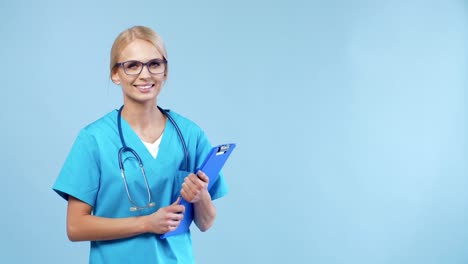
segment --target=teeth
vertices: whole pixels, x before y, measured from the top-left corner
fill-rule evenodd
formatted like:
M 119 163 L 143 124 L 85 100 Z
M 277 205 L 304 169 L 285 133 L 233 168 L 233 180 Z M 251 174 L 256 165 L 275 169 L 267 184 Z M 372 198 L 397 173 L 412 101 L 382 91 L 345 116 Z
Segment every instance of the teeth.
M 148 89 L 152 87 L 152 84 L 148 85 L 142 86 L 141 85 L 137 86 L 138 88 L 143 89 Z

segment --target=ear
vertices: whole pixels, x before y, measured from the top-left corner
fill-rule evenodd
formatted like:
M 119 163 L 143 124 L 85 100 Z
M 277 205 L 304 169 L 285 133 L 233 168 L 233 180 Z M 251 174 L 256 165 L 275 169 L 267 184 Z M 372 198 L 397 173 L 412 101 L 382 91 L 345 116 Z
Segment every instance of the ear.
M 120 77 L 117 72 L 118 71 L 113 71 L 111 75 L 111 80 L 112 80 L 114 84 L 119 85 L 120 85 L 121 82 Z

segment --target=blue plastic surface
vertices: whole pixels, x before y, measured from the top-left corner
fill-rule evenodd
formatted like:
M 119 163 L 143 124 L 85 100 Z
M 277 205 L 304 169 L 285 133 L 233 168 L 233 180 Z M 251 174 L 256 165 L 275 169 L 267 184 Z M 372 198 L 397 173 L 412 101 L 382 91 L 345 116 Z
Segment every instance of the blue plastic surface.
M 209 178 L 208 191 L 216 181 L 222 168 L 235 147 L 236 146 L 233 142 L 229 144 L 224 144 L 217 146 L 213 147 L 210 151 L 202 164 L 199 169 L 195 170 L 194 174 L 200 170 L 204 172 Z M 185 200 L 186 199 L 181 198 L 179 204 L 184 205 L 185 207 L 184 217 L 176 230 L 167 233 L 160 236 L 163 239 L 175 235 L 187 232 L 188 231 L 193 220 L 193 205 Z

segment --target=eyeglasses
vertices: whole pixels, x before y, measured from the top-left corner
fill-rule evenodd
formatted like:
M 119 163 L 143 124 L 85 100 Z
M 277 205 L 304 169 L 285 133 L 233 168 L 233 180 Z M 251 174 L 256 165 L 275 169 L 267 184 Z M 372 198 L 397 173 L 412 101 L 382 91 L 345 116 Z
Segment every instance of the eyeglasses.
M 115 66 L 121 66 L 126 74 L 129 75 L 139 75 L 142 71 L 144 66 L 146 66 L 148 70 L 151 74 L 159 74 L 164 73 L 166 69 L 167 61 L 166 59 L 153 59 L 145 63 L 139 61 L 133 60 L 123 62 L 119 63 L 116 63 Z

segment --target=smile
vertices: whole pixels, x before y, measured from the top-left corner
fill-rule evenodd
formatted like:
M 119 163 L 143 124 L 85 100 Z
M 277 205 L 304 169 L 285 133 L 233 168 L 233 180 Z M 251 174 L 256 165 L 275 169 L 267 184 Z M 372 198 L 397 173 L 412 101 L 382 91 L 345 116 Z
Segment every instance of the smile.
M 147 91 L 154 87 L 154 84 L 146 84 L 142 85 L 133 85 L 141 91 Z

